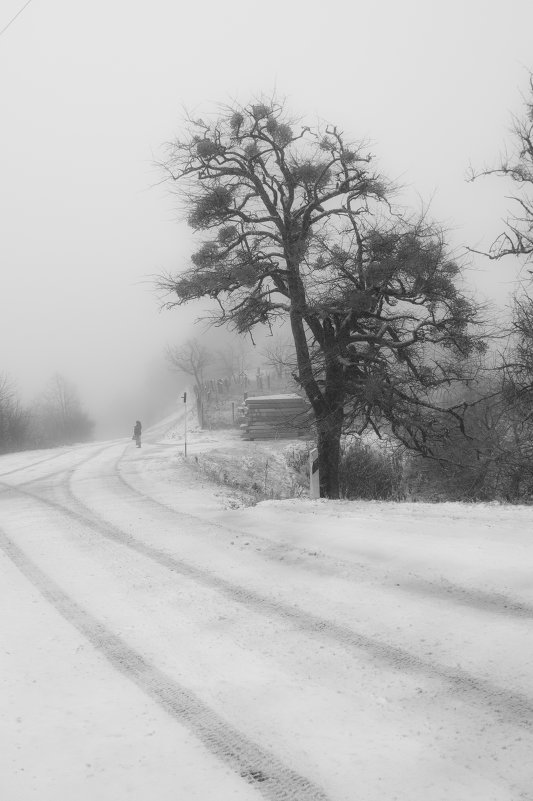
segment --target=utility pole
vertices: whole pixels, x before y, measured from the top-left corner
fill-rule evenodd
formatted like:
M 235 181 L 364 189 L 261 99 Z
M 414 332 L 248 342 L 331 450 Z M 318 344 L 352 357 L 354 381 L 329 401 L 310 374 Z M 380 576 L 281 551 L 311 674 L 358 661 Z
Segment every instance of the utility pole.
M 187 392 L 185 391 L 182 396 L 184 405 L 185 412 L 184 419 L 184 453 L 185 459 L 187 456 Z

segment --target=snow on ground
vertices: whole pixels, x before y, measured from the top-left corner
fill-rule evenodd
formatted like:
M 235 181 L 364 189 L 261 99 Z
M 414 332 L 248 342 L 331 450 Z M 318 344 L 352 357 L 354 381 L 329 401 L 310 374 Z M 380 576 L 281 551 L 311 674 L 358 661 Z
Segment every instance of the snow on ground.
M 0 560 L 2 607 L 0 745 L 2 753 L 0 796 L 7 801 L 131 801 L 234 801 L 265 798 L 278 801 L 533 801 L 533 626 L 533 508 L 492 504 L 404 504 L 311 500 L 301 497 L 244 505 L 243 477 L 266 476 L 267 486 L 294 489 L 282 455 L 291 442 L 245 442 L 234 432 L 188 432 L 188 460 L 184 459 L 181 425 L 168 420 L 146 433 L 142 450 L 125 440 L 0 457 Z

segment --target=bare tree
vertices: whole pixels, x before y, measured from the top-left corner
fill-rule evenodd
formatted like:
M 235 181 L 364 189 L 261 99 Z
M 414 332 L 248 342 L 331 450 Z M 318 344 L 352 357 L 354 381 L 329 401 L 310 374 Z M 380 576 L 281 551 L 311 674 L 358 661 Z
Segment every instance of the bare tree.
M 28 411 L 22 407 L 14 387 L 6 375 L 0 375 L 0 453 L 14 451 L 22 449 L 28 445 L 28 436 L 30 419 Z
M 461 291 L 458 282 L 459 267 L 448 251 L 442 231 L 422 218 L 411 221 L 391 212 L 392 187 L 373 167 L 373 158 L 361 143 L 350 143 L 336 125 L 310 127 L 291 120 L 284 106 L 275 99 L 226 109 L 208 121 L 189 119 L 184 137 L 171 144 L 164 168 L 169 180 L 178 184 L 193 230 L 210 234 L 192 257 L 192 266 L 177 277 L 163 276 L 159 285 L 174 295 L 169 307 L 207 296 L 217 301 L 214 324 L 227 324 L 239 332 L 249 332 L 258 324 L 270 325 L 278 318 L 289 320 L 297 361 L 295 378 L 311 404 L 316 424 L 322 497 L 339 497 L 340 436 L 346 428 L 388 430 L 409 447 L 430 455 L 433 439 L 446 436 L 451 426 L 462 426 L 459 410 L 442 406 L 436 399 L 436 389 L 460 378 L 460 363 L 480 345 L 469 329 L 477 319 L 477 309 Z
M 509 197 L 512 208 L 504 229 L 492 243 L 485 255 L 495 260 L 511 255 L 519 258 L 529 274 L 521 283 L 513 298 L 511 326 L 509 332 L 509 345 L 501 357 L 497 369 L 501 375 L 500 396 L 497 402 L 502 411 L 502 419 L 506 426 L 506 434 L 498 440 L 497 458 L 513 478 L 510 497 L 519 497 L 521 484 L 533 484 L 533 358 L 533 298 L 529 288 L 533 269 L 529 269 L 533 259 L 533 71 L 529 76 L 528 94 L 524 99 L 524 111 L 521 117 L 513 117 L 512 149 L 504 155 L 497 166 L 471 172 L 469 179 L 473 181 L 483 176 L 497 176 L 504 179 L 513 187 Z
M 83 409 L 76 387 L 61 374 L 55 373 L 50 380 L 34 411 L 36 432 L 37 439 L 40 445 L 51 446 L 91 440 L 94 423 Z
M 283 337 L 279 335 L 274 335 L 272 341 L 268 346 L 264 348 L 263 353 L 267 363 L 274 371 L 279 381 L 283 376 L 287 374 L 291 375 L 296 372 L 297 367 L 295 350 L 292 338 Z
M 513 477 L 513 486 L 509 493 L 512 500 L 522 496 L 523 485 L 529 487 L 529 498 L 533 497 L 533 296 L 524 288 L 514 296 L 511 340 L 507 353 L 503 356 L 500 367 L 502 378 L 501 391 L 510 435 L 506 439 L 505 460 Z
M 167 346 L 166 357 L 172 368 L 194 377 L 194 389 L 196 400 L 198 420 L 201 428 L 204 428 L 203 408 L 203 404 L 205 392 L 205 385 L 204 370 L 206 366 L 212 363 L 213 357 L 212 353 L 196 339 L 191 339 L 181 346 Z
M 525 256 L 527 264 L 533 255 L 533 73 L 529 74 L 529 96 L 524 99 L 525 111 L 522 117 L 513 117 L 513 148 L 510 153 L 506 152 L 496 167 L 487 167 L 481 170 L 471 170 L 469 180 L 473 181 L 482 176 L 494 175 L 510 179 L 516 190 L 509 197 L 515 210 L 507 219 L 505 229 L 494 241 L 485 255 L 492 259 L 499 259 L 506 255 Z
M 218 350 L 217 352 L 224 375 L 230 379 L 237 379 L 245 374 L 248 368 L 248 349 L 240 337 L 238 340 L 227 344 L 224 348 Z

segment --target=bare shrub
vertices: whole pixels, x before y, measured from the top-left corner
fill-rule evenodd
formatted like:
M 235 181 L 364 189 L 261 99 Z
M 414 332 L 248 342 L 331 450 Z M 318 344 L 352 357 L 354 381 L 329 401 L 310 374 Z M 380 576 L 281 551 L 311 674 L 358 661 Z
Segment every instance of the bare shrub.
M 386 500 L 399 500 L 402 495 L 402 461 L 397 451 L 371 443 L 367 443 L 359 439 L 355 439 L 345 444 L 341 451 L 340 468 L 340 476 L 341 496 L 347 499 Z

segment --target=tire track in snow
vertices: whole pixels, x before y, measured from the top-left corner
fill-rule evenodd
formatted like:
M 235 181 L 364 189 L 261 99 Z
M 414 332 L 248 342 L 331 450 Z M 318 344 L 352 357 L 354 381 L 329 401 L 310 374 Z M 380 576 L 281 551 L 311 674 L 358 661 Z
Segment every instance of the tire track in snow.
M 190 579 L 205 587 L 216 590 L 230 600 L 264 616 L 274 616 L 292 625 L 298 630 L 340 646 L 357 658 L 363 653 L 397 670 L 404 670 L 430 678 L 441 680 L 449 690 L 462 696 L 466 702 L 486 708 L 497 717 L 529 730 L 533 729 L 533 700 L 524 694 L 512 692 L 492 683 L 488 680 L 477 677 L 459 667 L 454 668 L 421 658 L 400 647 L 374 639 L 335 622 L 248 589 L 173 556 L 167 552 L 134 537 L 94 513 L 72 494 L 72 500 L 83 512 L 77 512 L 60 503 L 49 500 L 24 490 L 17 491 L 59 511 L 105 538 L 140 554 L 170 571 Z
M 57 453 L 32 463 L 16 468 L 10 470 L 0 474 L 0 478 L 25 470 L 30 469 L 34 467 L 39 465 L 61 457 L 65 455 L 69 451 L 65 451 L 58 454 Z
M 381 581 L 384 586 L 397 587 L 404 591 L 423 596 L 435 598 L 483 611 L 521 619 L 533 619 L 533 606 L 513 599 L 502 593 L 492 593 L 481 590 L 473 590 L 443 579 L 438 583 L 424 579 L 410 572 L 408 579 L 402 578 L 401 585 L 392 578 L 381 575 Z M 218 530 L 229 536 L 246 538 L 247 542 L 253 542 L 263 557 L 278 563 L 282 561 L 289 565 L 311 571 L 317 574 L 358 580 L 372 569 L 363 563 L 354 563 L 320 552 L 320 561 L 316 561 L 317 553 L 311 553 L 305 549 L 273 542 L 269 539 L 215 522 L 210 522 L 209 526 Z M 125 478 L 120 468 L 120 464 L 126 454 L 128 441 L 123 452 L 113 465 L 114 475 L 129 491 L 151 503 L 170 512 L 183 519 L 206 525 L 206 521 L 198 516 L 180 511 L 169 505 L 141 491 Z M 75 470 L 120 443 L 123 439 L 118 439 L 109 442 L 103 447 L 93 452 L 72 467 L 64 468 L 53 473 L 20 483 L 17 487 L 28 487 L 61 474 L 73 475 Z M 14 472 L 31 468 L 40 462 L 18 468 Z M 62 453 L 43 460 L 45 462 L 66 454 Z M 166 429 L 166 425 L 153 427 Z
M 116 446 L 120 440 L 109 442 L 104 446 L 92 451 L 73 466 L 69 465 L 53 472 L 23 481 L 15 486 L 20 487 L 28 486 L 74 470 L 112 447 Z M 80 451 L 80 447 L 75 450 L 64 451 L 35 462 L 31 463 L 0 474 L 0 479 L 12 474 L 32 469 L 40 465 L 60 458 L 66 456 L 76 455 L 76 451 Z M 5 486 L 13 487 L 6 482 Z
M 72 474 L 76 469 L 112 447 L 117 443 L 113 443 L 100 448 L 81 459 L 74 467 L 70 465 L 61 468 L 50 473 L 26 480 L 14 485 L 1 480 L 3 477 L 26 470 L 30 470 L 40 465 L 62 457 L 67 455 L 72 457 L 72 451 L 64 451 L 60 453 L 15 469 L 6 472 L 0 475 L 0 493 L 4 494 L 25 487 L 30 487 L 46 481 L 57 476 L 67 474 Z
M 255 786 L 268 801 L 329 801 L 329 797 L 316 785 L 291 769 L 271 753 L 263 749 L 232 726 L 191 692 L 158 669 L 86 610 L 70 596 L 34 562 L 0 529 L 0 547 L 25 577 L 62 616 L 67 621 L 83 635 L 99 653 L 103 654 L 112 666 L 163 707 L 166 712 L 191 731 L 213 755 L 227 764 L 245 780 Z
M 528 618 L 533 619 L 533 606 L 513 599 L 502 593 L 493 593 L 467 588 L 444 579 L 437 583 L 422 578 L 411 572 L 407 580 L 402 576 L 402 585 L 398 584 L 395 579 L 384 576 L 363 563 L 355 563 L 333 557 L 321 551 L 319 562 L 315 561 L 317 554 L 296 546 L 287 546 L 270 540 L 259 535 L 226 526 L 216 522 L 208 522 L 209 526 L 232 536 L 244 537 L 248 541 L 255 544 L 263 557 L 276 562 L 282 561 L 293 566 L 310 570 L 320 575 L 359 580 L 371 571 L 380 575 L 383 586 L 396 587 L 414 594 L 436 598 L 475 609 L 502 615 L 506 617 Z M 138 496 L 155 505 L 171 512 L 179 518 L 207 525 L 205 520 L 199 516 L 183 512 L 141 491 L 125 478 L 120 468 L 120 464 L 126 452 L 115 461 L 114 472 L 119 481 L 127 488 Z
M 47 462 L 65 455 L 71 452 L 64 452 L 31 464 L 0 475 L 0 494 L 4 494 L 24 488 L 35 487 L 51 479 L 61 475 L 69 477 L 74 474 L 75 470 L 95 458 L 102 453 L 116 446 L 122 440 L 118 440 L 109 443 L 81 459 L 74 466 L 70 465 L 61 468 L 50 473 L 22 481 L 16 485 L 10 484 L 1 480 L 3 476 L 8 475 L 12 472 L 17 472 L 35 467 L 44 462 Z

